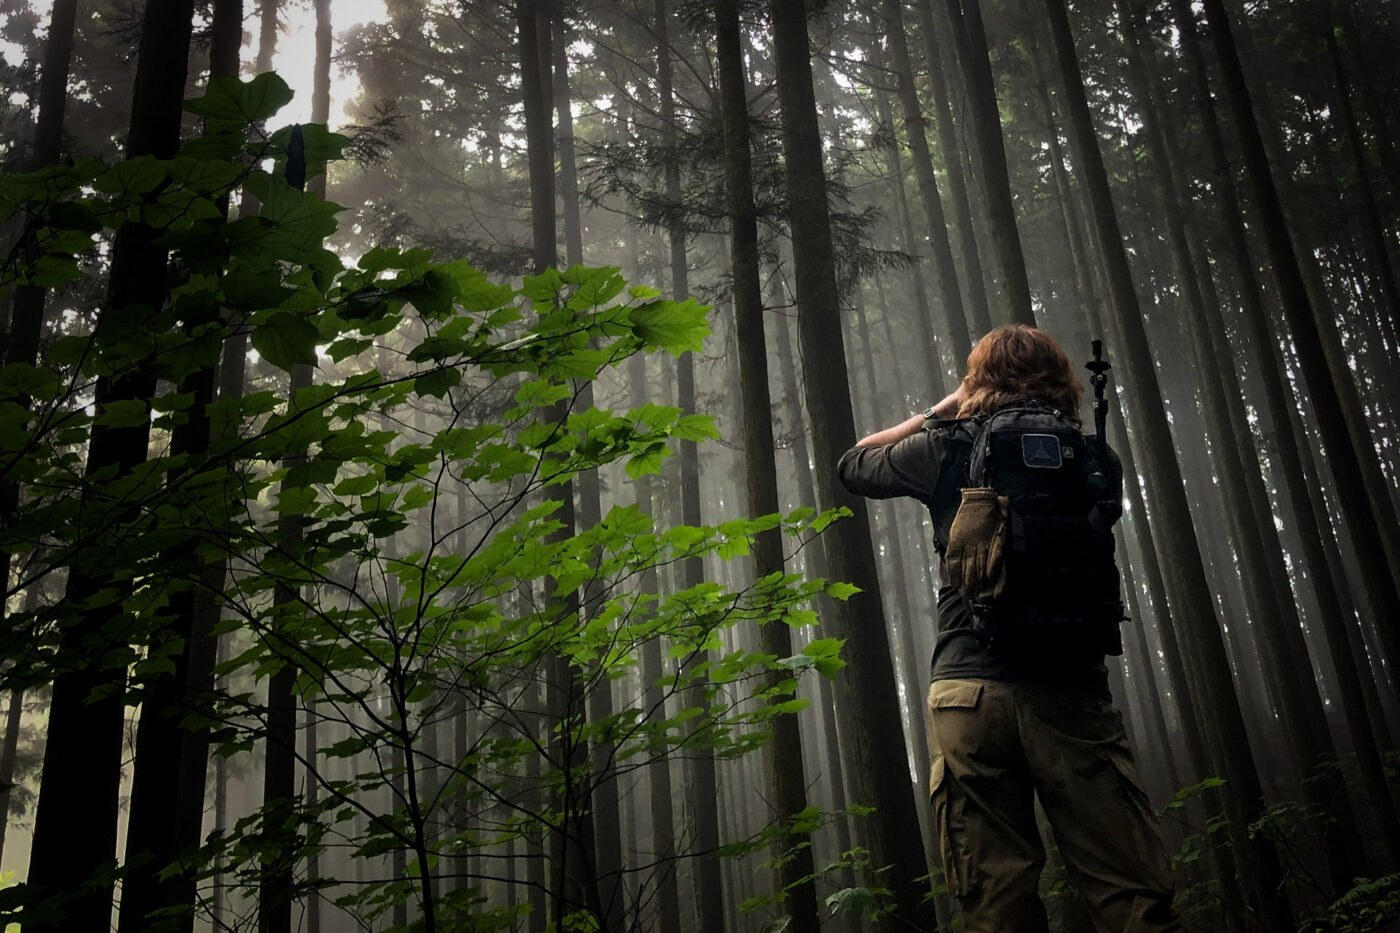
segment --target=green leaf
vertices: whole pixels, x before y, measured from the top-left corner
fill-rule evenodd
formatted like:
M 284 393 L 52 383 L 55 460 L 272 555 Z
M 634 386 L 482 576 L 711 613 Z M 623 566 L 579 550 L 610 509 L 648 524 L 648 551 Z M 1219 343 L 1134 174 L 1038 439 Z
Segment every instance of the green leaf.
M 431 371 L 415 379 L 414 390 L 417 394 L 441 398 L 445 398 L 449 390 L 460 384 L 462 375 L 458 369 L 447 367 Z
M 185 101 L 184 109 L 188 112 L 219 122 L 249 125 L 272 116 L 283 106 L 292 100 L 294 95 L 287 82 L 275 73 L 265 72 L 245 82 L 235 76 L 212 76 L 203 95 Z
M 709 309 L 691 299 L 684 302 L 656 301 L 631 310 L 629 316 L 633 332 L 650 346 L 658 346 L 675 355 L 688 351 L 700 351 L 703 347 L 703 339 L 711 333 L 706 317 Z
M 371 474 L 349 477 L 339 481 L 334 487 L 334 494 L 341 496 L 359 496 L 368 494 L 373 491 L 379 486 L 380 480 Z
M 436 270 L 429 270 L 423 277 L 406 288 L 404 294 L 423 317 L 430 319 L 438 319 L 452 315 L 457 290 L 456 283 L 451 277 Z
M 94 181 L 94 186 L 98 191 L 109 194 L 124 194 L 128 196 L 136 196 L 149 192 L 158 186 L 166 177 L 166 167 L 154 157 L 147 155 L 119 162 Z
M 853 595 L 861 591 L 860 588 L 851 584 L 842 582 L 836 582 L 828 585 L 825 590 L 826 594 L 832 597 L 843 601 L 847 600 Z
M 845 914 L 859 917 L 867 912 L 874 900 L 875 893 L 871 889 L 863 887 L 843 888 L 825 898 L 825 905 L 831 909 L 832 915 Z
M 315 348 L 321 337 L 319 330 L 307 320 L 287 312 L 276 312 L 264 323 L 253 330 L 251 337 L 251 343 L 261 356 L 277 367 L 290 372 L 295 364 L 315 365 L 317 359 Z
M 812 659 L 812 665 L 819 673 L 828 678 L 833 678 L 847 664 L 840 657 L 840 651 L 845 641 L 841 639 L 824 638 L 814 640 L 802 649 L 802 654 Z
M 148 423 L 150 416 L 150 409 L 144 400 L 135 399 L 131 400 L 115 400 L 103 404 L 94 424 L 114 428 L 136 427 Z
M 663 443 L 658 442 L 649 445 L 639 453 L 629 458 L 625 466 L 625 472 L 631 479 L 635 480 L 645 475 L 659 474 L 663 460 L 673 452 Z
M 27 363 L 20 362 L 5 366 L 0 372 L 0 391 L 6 396 L 18 394 L 41 400 L 51 400 L 57 397 L 61 384 L 60 376 L 53 371 L 45 368 L 39 368 Z
M 225 305 L 232 309 L 250 312 L 277 307 L 295 292 L 283 285 L 281 272 L 275 269 L 249 269 L 235 268 L 220 282 Z
M 326 349 L 327 355 L 335 362 L 339 362 L 347 358 L 357 355 L 373 346 L 373 340 L 368 338 L 353 338 L 345 337 L 332 342 Z

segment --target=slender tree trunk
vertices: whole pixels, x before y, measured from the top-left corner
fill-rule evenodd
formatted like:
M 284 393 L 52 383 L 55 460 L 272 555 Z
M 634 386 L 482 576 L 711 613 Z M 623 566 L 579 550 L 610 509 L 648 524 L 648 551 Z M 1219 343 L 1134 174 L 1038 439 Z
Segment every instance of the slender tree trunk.
M 717 808 L 713 805 L 717 792 L 717 774 L 712 750 L 699 731 L 698 719 L 694 734 L 698 742 L 686 760 L 692 794 L 687 801 L 690 820 L 695 827 L 694 850 L 700 854 L 695 865 L 694 893 L 697 899 L 697 926 L 700 931 L 723 928 L 723 889 L 719 859 L 710 854 L 718 851 L 720 840 Z M 688 299 L 690 290 L 685 219 L 679 207 L 682 193 L 679 151 L 665 165 L 666 199 L 674 206 L 668 232 L 672 293 L 677 301 Z M 671 52 L 669 3 L 665 0 L 655 0 L 658 75 L 663 129 L 674 147 L 680 147 L 680 134 L 676 119 Z M 698 445 L 690 440 L 680 442 L 681 523 L 694 527 L 702 522 Z M 685 415 L 696 411 L 695 354 L 687 351 L 677 361 L 677 403 Z M 691 558 L 682 563 L 682 587 L 689 589 L 703 583 L 703 564 L 699 558 Z M 692 709 L 704 706 L 704 685 L 698 681 L 686 691 L 685 704 Z M 705 663 L 708 655 L 701 654 L 693 659 L 693 666 Z
M 1351 879 L 1364 872 L 1360 860 L 1363 853 L 1341 774 L 1332 768 L 1317 780 L 1310 780 L 1314 767 L 1337 758 L 1291 591 L 1275 587 L 1275 580 L 1285 581 L 1284 557 L 1258 461 L 1232 360 L 1218 356 L 1217 349 L 1228 347 L 1221 333 L 1213 333 L 1207 316 L 1219 317 L 1219 307 L 1207 308 L 1192 261 L 1183 209 L 1175 194 L 1184 185 L 1156 116 L 1162 103 L 1151 82 L 1152 52 L 1142 41 L 1143 27 L 1126 0 L 1115 0 L 1128 48 L 1130 81 L 1144 121 L 1156 194 L 1165 211 L 1165 232 L 1173 258 L 1175 279 L 1182 291 L 1181 309 L 1202 389 L 1205 419 L 1219 468 L 1217 472 L 1256 629 L 1264 629 L 1255 641 L 1285 721 L 1295 769 L 1309 803 L 1331 817 L 1333 824 L 1326 837 L 1327 857 L 1337 895 L 1350 889 Z
M 929 355 L 931 364 L 922 367 L 922 380 L 927 399 L 940 400 L 944 395 L 937 390 L 942 382 L 942 366 L 937 348 L 942 343 L 935 338 L 932 317 L 921 263 L 916 263 L 912 268 L 915 327 L 920 336 L 920 344 Z M 919 240 L 915 231 L 905 189 L 899 143 L 896 138 L 891 138 L 889 148 L 891 174 L 889 181 L 900 217 L 905 249 L 912 255 L 916 253 Z M 881 121 L 892 126 L 888 97 L 883 91 L 875 89 L 877 112 Z M 955 348 L 952 352 L 952 362 L 955 366 L 959 363 Z
M 1227 106 L 1239 137 L 1248 190 L 1261 218 L 1261 231 L 1306 385 L 1317 413 L 1318 430 L 1333 474 L 1335 489 L 1355 541 L 1368 593 L 1380 619 L 1400 619 L 1400 523 L 1381 470 L 1357 389 L 1338 341 L 1330 311 L 1309 298 L 1255 114 L 1223 0 L 1203 0 L 1208 30 L 1220 64 Z M 1400 663 L 1400 627 L 1387 623 L 1380 626 L 1390 663 Z
M 612 743 L 600 742 L 586 752 L 590 763 L 591 810 L 583 819 L 583 848 L 591 858 L 592 896 L 597 907 L 600 933 L 622 930 L 625 900 L 619 795 L 615 776 Z M 558 174 L 565 234 L 566 263 L 571 266 L 583 263 L 582 222 L 578 187 L 567 49 L 569 31 L 561 17 L 552 33 L 554 106 L 557 125 Z M 586 470 L 577 477 L 578 494 L 577 527 L 583 529 L 595 527 L 601 519 L 600 491 L 597 470 Z M 586 698 L 587 714 L 591 721 L 605 721 L 613 715 L 611 688 L 606 680 L 596 685 Z M 577 386 L 579 408 L 586 410 L 594 406 L 593 383 L 585 380 Z M 596 612 L 596 595 L 588 584 L 584 587 L 581 612 Z
M 999 314 L 993 314 L 993 322 L 1035 324 L 1025 266 L 1014 210 L 996 96 L 985 39 L 981 26 L 979 0 L 943 0 L 947 33 L 953 40 L 956 57 L 962 68 L 967 92 L 961 124 L 971 130 L 975 156 L 980 168 L 972 172 L 979 180 L 988 215 L 988 228 L 993 247 L 995 267 L 1000 288 Z
M 963 275 L 963 290 L 968 300 L 967 317 L 972 337 L 980 337 L 992 328 L 980 251 L 972 216 L 964 165 L 964 148 L 959 142 L 950 104 L 950 96 L 934 20 L 932 0 L 916 0 L 917 15 L 923 37 L 936 123 L 952 201 Z
M 730 225 L 730 268 L 732 273 L 741 400 L 748 514 L 759 516 L 779 511 L 758 246 L 757 214 L 753 197 L 747 88 L 741 47 L 738 5 L 734 0 L 716 2 L 716 44 L 724 139 L 725 193 Z M 807 806 L 799 722 L 793 714 L 773 719 L 769 781 L 773 822 L 784 827 Z M 779 885 L 786 895 L 784 906 L 794 931 L 815 933 L 820 925 L 816 893 L 812 880 L 816 869 L 808 839 L 780 837 Z M 754 543 L 755 578 L 784 571 L 781 535 L 776 527 L 760 534 Z M 760 629 L 760 650 L 780 658 L 793 655 L 788 627 L 770 623 Z
M 836 607 L 835 626 L 844 641 L 850 715 L 856 724 L 849 752 L 856 802 L 876 807 L 866 826 L 873 864 L 894 867 L 881 881 L 893 891 L 896 914 L 908 923 L 929 927 L 935 922 L 931 905 L 923 899 L 928 890 L 912 785 L 903 780 L 908 769 L 883 608 L 864 502 L 841 489 L 831 466 L 817 471 L 819 498 L 824 507 L 849 507 L 853 516 L 826 529 L 831 576 L 855 584 L 861 592 Z M 812 422 L 812 443 L 818 464 L 832 465 L 855 436 L 840 320 L 821 145 L 812 85 L 805 8 L 801 0 L 772 0 L 770 7 L 782 129 L 802 354 L 805 362 L 804 389 Z
M 110 602 L 97 609 L 79 609 L 106 585 L 129 586 L 113 580 L 111 559 L 95 558 L 70 569 L 66 602 L 75 608 L 64 629 L 63 648 L 74 659 L 91 658 L 85 665 L 63 672 L 55 679 L 28 881 L 38 894 L 72 891 L 76 883 L 92 883 L 65 903 L 57 915 L 30 924 L 33 930 L 108 929 L 111 920 L 112 883 L 96 877 L 115 858 L 124 710 L 125 669 L 106 669 L 95 646 L 124 642 L 120 624 L 114 626 Z M 192 18 L 192 0 L 149 0 L 144 16 L 126 155 L 171 158 L 178 146 Z M 119 230 L 113 246 L 108 297 L 92 339 L 100 343 L 107 338 L 102 324 L 133 305 L 162 308 L 166 293 L 166 251 L 157 244 L 157 231 L 130 221 Z M 150 422 L 137 427 L 93 429 L 85 475 L 127 475 L 146 459 Z M 150 401 L 155 387 L 148 360 L 142 360 L 127 375 L 99 379 L 94 397 L 100 414 L 110 403 L 131 400 Z M 100 488 L 84 489 L 84 500 L 101 495 Z
M 22 690 L 14 689 L 10 691 L 10 702 L 6 718 L 3 751 L 0 751 L 0 860 L 3 856 L 12 805 L 10 791 L 14 783 L 15 766 L 20 728 L 22 722 L 24 694 Z
M 1249 908 L 1275 930 L 1293 928 L 1288 902 L 1277 896 L 1283 877 L 1272 842 L 1247 836 L 1247 828 L 1260 811 L 1262 793 L 1259 778 L 1249 754 L 1249 745 L 1202 560 L 1189 520 L 1190 512 L 1149 348 L 1085 94 L 1063 0 L 1046 0 L 1045 7 L 1071 122 L 1076 163 L 1083 176 L 1110 291 L 1110 303 L 1116 315 L 1128 365 L 1119 367 L 1131 395 L 1146 455 L 1141 463 L 1149 509 L 1170 559 L 1162 568 L 1179 602 L 1172 611 L 1194 696 L 1200 701 L 1202 731 L 1214 773 L 1228 781 L 1224 797 L 1232 844 L 1244 870 L 1243 882 Z
M 203 821 L 208 760 L 208 729 L 181 727 L 180 720 L 212 689 L 215 648 L 211 632 L 219 610 L 214 594 L 223 587 L 224 565 L 219 561 L 190 564 L 187 555 L 196 551 L 196 538 L 170 551 L 170 567 L 188 566 L 189 579 L 171 595 L 169 628 L 179 633 L 182 647 L 173 654 L 174 671 L 156 677 L 144 693 L 137 735 L 127 836 L 127 872 L 123 880 L 120 932 L 153 929 L 146 916 L 151 910 L 182 908 L 187 912 L 163 922 L 164 927 L 188 933 L 193 927 L 197 882 L 186 865 L 170 875 L 167 869 L 199 844 Z M 212 439 L 208 411 L 216 396 L 217 366 L 212 364 L 191 374 L 179 388 L 194 399 L 189 418 L 172 431 L 172 452 L 189 456 L 193 472 L 201 469 Z M 242 0 L 222 0 L 215 4 L 211 70 L 213 76 L 237 75 L 242 32 Z M 213 315 L 185 320 L 189 333 L 217 319 Z M 183 475 L 171 474 L 171 487 L 177 486 Z M 220 535 L 222 527 L 210 527 L 203 532 Z
M 32 171 L 59 161 L 76 16 L 77 0 L 55 0 L 52 8 L 41 71 L 33 154 L 29 166 Z M 47 291 L 36 286 L 25 284 L 15 288 L 8 331 L 1 336 L 4 342 L 3 366 L 20 363 L 33 365 L 38 355 Z M 18 486 L 7 479 L 0 483 L 0 516 L 6 519 L 17 511 L 20 502 Z M 0 550 L 0 619 L 4 616 L 10 588 L 11 555 L 8 550 Z M 32 255 L 37 245 L 27 231 L 23 236 L 27 242 L 17 247 L 16 255 Z
M 946 323 L 946 332 L 951 340 L 955 364 L 966 359 L 971 349 L 970 340 L 942 205 L 925 132 L 925 123 L 914 82 L 904 25 L 902 0 L 885 0 L 882 9 L 891 63 L 896 79 L 906 135 L 909 142 L 914 171 L 928 226 L 928 241 L 933 253 L 934 270 L 940 291 Z

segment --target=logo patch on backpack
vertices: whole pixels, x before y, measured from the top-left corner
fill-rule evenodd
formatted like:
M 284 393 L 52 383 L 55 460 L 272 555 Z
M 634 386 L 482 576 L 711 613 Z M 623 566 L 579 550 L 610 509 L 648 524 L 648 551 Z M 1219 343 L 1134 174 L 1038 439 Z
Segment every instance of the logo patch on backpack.
M 1046 469 L 1059 469 L 1063 462 L 1063 455 L 1059 438 L 1051 434 L 1026 433 L 1022 435 L 1021 440 L 1023 463 L 1028 467 Z

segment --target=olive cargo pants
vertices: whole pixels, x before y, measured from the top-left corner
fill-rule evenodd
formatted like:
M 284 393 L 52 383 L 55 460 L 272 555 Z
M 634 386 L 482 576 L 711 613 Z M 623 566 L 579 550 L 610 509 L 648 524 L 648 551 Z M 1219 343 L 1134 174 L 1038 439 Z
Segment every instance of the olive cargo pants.
M 1038 796 L 1069 872 L 1100 932 L 1178 931 L 1182 928 L 1171 907 L 1173 893 L 1169 862 L 1153 812 L 1136 773 L 1120 717 L 1108 699 L 1051 685 L 978 680 L 939 680 L 929 687 L 927 720 L 932 766 L 930 793 L 947 883 L 962 908 L 966 933 L 1045 933 L 1049 926 L 1037 885 L 1046 857 L 1034 815 L 1033 798 Z

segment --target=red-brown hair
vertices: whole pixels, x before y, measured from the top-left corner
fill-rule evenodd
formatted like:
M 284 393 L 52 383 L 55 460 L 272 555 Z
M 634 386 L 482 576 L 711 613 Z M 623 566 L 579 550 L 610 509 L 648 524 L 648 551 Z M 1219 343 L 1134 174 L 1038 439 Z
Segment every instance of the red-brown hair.
M 1084 388 L 1076 375 L 1074 366 L 1058 343 L 1046 333 L 1031 326 L 1016 324 L 994 329 L 982 337 L 969 353 L 967 374 L 963 381 L 964 399 L 958 412 L 958 418 L 988 413 L 1018 399 L 1035 399 L 1051 405 L 1078 425 L 1080 421 L 1079 410 Z

